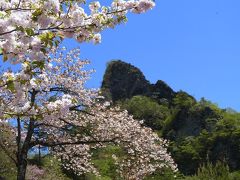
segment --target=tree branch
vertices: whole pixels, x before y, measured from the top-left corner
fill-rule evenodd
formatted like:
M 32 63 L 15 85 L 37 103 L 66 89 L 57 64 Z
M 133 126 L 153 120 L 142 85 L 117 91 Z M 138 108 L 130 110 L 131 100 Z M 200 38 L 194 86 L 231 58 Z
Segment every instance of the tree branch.
M 34 142 L 31 143 L 31 147 L 33 147 L 37 145 L 39 145 L 47 147 L 54 147 L 58 146 L 71 145 L 89 144 L 93 144 L 106 143 L 110 143 L 114 142 L 115 138 L 114 139 L 106 140 L 101 140 L 103 141 L 99 140 L 86 141 L 82 141 L 66 142 L 48 142 L 38 141 L 38 140 Z
M 19 116 L 17 118 L 17 133 L 18 131 L 16 139 L 17 141 L 17 155 L 16 153 L 17 159 L 20 159 L 19 155 L 20 157 L 20 153 L 19 153 L 21 150 L 21 122 Z
M 70 131 L 70 129 L 66 128 L 53 125 L 44 123 L 39 123 L 41 124 L 37 124 L 33 127 L 41 127 L 41 126 L 45 127 L 43 126 L 47 127 L 51 127 L 57 129 L 63 130 L 66 131 Z
M 22 0 L 19 0 L 17 7 L 18 9 L 20 7 L 21 1 Z
M 88 26 L 92 26 L 96 25 L 91 23 L 89 24 L 76 26 L 68 27 L 64 27 L 60 28 L 60 26 L 61 26 L 63 22 L 60 23 L 60 24 L 53 27 L 43 28 L 38 29 L 38 31 L 43 31 L 50 30 L 48 31 L 52 30 L 52 32 L 57 32 L 59 30 L 63 30 L 61 31 L 68 30 L 72 30 L 74 32 L 77 30 L 75 29 L 82 28 L 87 28 Z M 131 8 L 129 8 L 113 11 L 108 12 L 105 14 L 109 15 L 123 12 L 129 10 L 137 8 L 135 7 Z M 17 29 L 13 29 L 13 30 L 6 32 L 0 33 L 0 36 L 11 33 L 15 31 L 17 31 Z M 84 19 L 85 21 L 91 19 L 91 16 L 88 17 Z M 15 8 L 11 10 L 13 10 L 15 9 L 24 10 L 19 8 Z M 35 35 L 39 35 L 39 33 L 35 33 L 37 34 L 33 34 Z M 8 9 L 10 10 L 12 9 Z M 27 8 L 26 10 L 28 10 Z
M 15 31 L 17 31 L 17 29 L 13 29 L 13 30 L 1 33 L 0 32 L 0 36 L 11 33 Z

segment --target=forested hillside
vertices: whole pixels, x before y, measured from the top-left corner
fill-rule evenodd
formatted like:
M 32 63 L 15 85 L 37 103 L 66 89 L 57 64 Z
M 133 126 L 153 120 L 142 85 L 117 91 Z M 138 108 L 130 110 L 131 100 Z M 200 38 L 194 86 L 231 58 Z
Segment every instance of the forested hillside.
M 163 81 L 159 80 L 154 84 L 150 83 L 139 69 L 129 64 L 119 60 L 109 62 L 102 84 L 102 89 L 103 93 L 106 97 L 130 112 L 134 117 L 140 120 L 144 120 L 144 124 L 158 132 L 159 136 L 166 138 L 170 141 L 170 146 L 169 150 L 177 164 L 180 172 L 186 175 L 193 175 L 197 173 L 199 167 L 205 164 L 215 164 L 220 162 L 229 168 L 231 172 L 240 170 L 240 114 L 232 109 L 221 109 L 215 104 L 203 98 L 199 101 L 186 92 L 182 91 L 176 92 Z

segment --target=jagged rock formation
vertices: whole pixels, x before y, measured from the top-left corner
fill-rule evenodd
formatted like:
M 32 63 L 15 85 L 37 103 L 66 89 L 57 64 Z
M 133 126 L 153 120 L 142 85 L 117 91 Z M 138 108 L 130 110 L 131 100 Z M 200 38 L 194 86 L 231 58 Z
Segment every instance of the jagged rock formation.
M 102 89 L 103 95 L 114 102 L 123 99 L 127 99 L 139 94 L 144 95 L 148 94 L 149 92 L 150 83 L 145 79 L 145 77 L 141 71 L 137 68 L 133 66 L 132 65 L 119 60 L 115 60 L 108 63 L 108 64 L 103 80 L 102 85 Z
M 166 99 L 166 100 L 171 102 L 175 95 L 175 93 L 165 82 L 160 80 L 155 84 L 150 84 L 150 83 L 139 69 L 128 63 L 126 63 L 120 60 L 114 60 L 108 63 L 106 71 L 104 75 L 101 89 L 103 94 L 108 100 L 112 100 L 114 102 L 125 99 L 129 99 L 136 95 L 143 95 L 151 97 L 155 99 L 162 100 Z
M 140 70 L 134 66 L 128 63 L 126 63 L 120 60 L 116 60 L 109 62 L 103 79 L 102 86 L 102 93 L 108 100 L 112 100 L 114 102 L 121 100 L 131 99 L 134 96 L 138 95 L 147 96 L 158 102 L 159 104 L 167 106 L 169 108 L 174 108 L 176 112 L 172 113 L 171 122 L 165 127 L 164 132 L 167 138 L 174 140 L 175 137 L 182 138 L 189 136 L 196 136 L 200 134 L 203 129 L 210 131 L 211 127 L 207 121 L 209 119 L 217 119 L 216 115 L 212 115 L 213 111 L 208 107 L 204 107 L 201 109 L 194 110 L 190 110 L 197 102 L 194 97 L 183 91 L 176 92 L 162 80 L 158 80 L 155 84 L 152 84 L 148 81 Z M 156 129 L 156 127 L 152 127 L 150 128 Z
M 151 94 L 152 98 L 159 100 L 161 100 L 165 99 L 169 102 L 173 102 L 172 101 L 176 94 L 171 87 L 167 85 L 164 81 L 160 80 L 159 80 L 155 83 L 157 84 L 151 84 Z

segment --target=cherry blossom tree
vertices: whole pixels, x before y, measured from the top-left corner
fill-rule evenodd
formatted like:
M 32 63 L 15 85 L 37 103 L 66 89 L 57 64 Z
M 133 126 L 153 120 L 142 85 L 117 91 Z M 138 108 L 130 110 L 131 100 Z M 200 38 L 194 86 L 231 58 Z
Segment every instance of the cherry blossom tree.
M 4 71 L 0 80 L 0 115 L 1 123 L 5 123 L 11 121 L 16 121 L 17 126 L 12 128 L 16 137 L 15 146 L 16 157 L 10 155 L 18 169 L 18 180 L 24 180 L 26 171 L 28 154 L 30 149 L 40 145 L 49 148 L 49 152 L 62 161 L 64 167 L 73 171 L 77 174 L 82 174 L 88 172 L 98 174 L 97 170 L 91 162 L 91 149 L 102 147 L 108 144 L 116 145 L 124 149 L 127 155 L 123 158 L 114 157 L 119 166 L 120 173 L 128 179 L 141 179 L 146 175 L 150 174 L 156 170 L 165 167 L 169 167 L 176 171 L 176 167 L 171 157 L 167 152 L 167 143 L 161 139 L 150 129 L 143 126 L 125 111 L 120 110 L 118 107 L 110 107 L 108 103 L 103 101 L 97 90 L 93 89 L 87 89 L 83 86 L 93 71 L 83 67 L 90 62 L 79 59 L 79 48 L 66 53 L 58 50 L 44 61 L 45 63 L 39 64 L 39 61 L 33 61 L 30 59 L 23 60 L 22 67 L 19 72 Z
M 126 15 L 128 11 L 135 13 L 142 13 L 155 6 L 153 0 L 115 0 L 108 6 L 101 6 L 98 1 L 89 3 L 89 10 L 87 9 L 85 0 L 2 0 L 0 3 L 0 52 L 3 56 L 4 61 L 9 60 L 13 63 L 18 63 L 25 58 L 29 56 L 31 60 L 43 60 L 45 55 L 52 49 L 58 47 L 64 38 L 73 38 L 79 42 L 93 41 L 95 43 L 101 42 L 101 37 L 100 32 L 106 28 L 111 28 L 127 20 Z M 84 11 L 91 11 L 88 13 Z
M 91 149 L 103 147 L 109 144 L 118 146 L 124 150 L 127 155 L 121 158 L 113 156 L 119 167 L 120 174 L 127 179 L 140 179 L 158 169 L 169 167 L 176 171 L 176 167 L 171 157 L 167 152 L 167 142 L 161 139 L 150 129 L 143 126 L 125 111 L 121 110 L 117 107 L 112 107 L 99 96 L 98 89 L 87 89 L 83 86 L 93 71 L 83 67 L 90 62 L 79 59 L 79 49 L 72 50 L 68 53 L 62 52 L 59 48 L 59 44 L 66 38 L 72 38 L 80 42 L 92 41 L 97 44 L 101 42 L 101 31 L 106 28 L 112 28 L 127 20 L 126 15 L 128 11 L 135 13 L 142 13 L 155 6 L 154 2 L 150 0 L 115 0 L 108 6 L 101 6 L 99 2 L 92 2 L 88 4 L 90 10 L 86 9 L 86 2 L 83 0 L 2 0 L 0 4 L 0 53 L 4 61 L 21 64 L 21 68 L 16 72 L 9 70 L 2 72 L 0 79 L 0 113 L 1 133 L 5 132 L 3 126 L 8 128 L 15 138 L 9 143 L 5 141 L 0 141 L 1 147 L 16 165 L 18 170 L 17 179 L 24 180 L 26 172 L 28 155 L 29 150 L 37 146 L 48 147 L 48 151 L 61 161 L 66 169 L 70 169 L 77 174 L 81 174 L 89 172 L 98 173 L 91 161 Z M 6 125 L 10 121 L 17 125 L 10 126 Z M 11 147 L 11 152 L 6 150 Z

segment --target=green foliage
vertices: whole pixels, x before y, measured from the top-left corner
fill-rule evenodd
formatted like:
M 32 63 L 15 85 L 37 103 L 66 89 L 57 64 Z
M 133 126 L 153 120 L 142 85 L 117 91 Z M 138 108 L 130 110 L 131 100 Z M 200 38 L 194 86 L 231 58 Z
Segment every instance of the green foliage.
M 116 146 L 107 146 L 107 147 L 93 151 L 93 162 L 98 170 L 101 176 L 102 177 L 98 177 L 99 180 L 115 179 L 116 180 L 120 179 L 119 175 L 117 172 L 117 165 L 115 164 L 115 160 L 111 157 L 114 155 L 121 158 L 122 157 L 124 157 L 124 153 L 120 147 Z
M 230 113 L 226 111 L 227 112 L 223 113 L 223 117 L 217 124 L 217 130 L 220 131 L 234 131 L 238 129 L 240 129 L 240 113 L 234 113 L 230 112 Z
M 169 115 L 170 111 L 169 113 L 168 107 L 158 104 L 156 101 L 148 97 L 144 96 L 134 96 L 134 97 L 122 103 L 122 107 L 123 109 L 127 109 L 129 112 L 129 113 L 133 115 L 135 119 L 144 120 L 144 124 L 151 128 L 156 130 L 160 130 L 162 128 L 164 121 Z
M 230 180 L 239 180 L 240 178 L 240 171 L 235 171 L 229 174 L 229 176 Z
M 160 172 L 156 172 L 151 175 L 150 175 L 143 179 L 146 180 L 179 180 L 184 178 L 184 176 L 178 172 L 174 172 L 170 169 L 166 168 L 164 169 Z
M 31 157 L 30 157 L 28 165 L 34 167 L 35 165 L 37 169 L 37 167 L 44 172 L 42 178 L 42 179 L 47 180 L 51 180 L 55 179 L 62 180 L 69 180 L 72 178 L 68 178 L 67 175 L 65 175 L 61 166 L 61 163 L 56 159 L 52 156 L 51 155 L 47 155 L 43 157 L 40 157 L 40 160 L 39 157 L 37 154 Z M 28 174 L 30 177 L 34 175 L 35 174 L 31 174 L 31 172 L 28 172 Z M 34 168 L 30 169 L 33 171 Z
M 43 166 L 44 171 L 45 169 L 45 174 L 43 179 L 46 180 L 58 179 L 59 180 L 71 180 L 62 172 L 61 163 L 57 161 L 54 157 L 50 156 L 45 156 L 47 157 L 43 158 L 42 162 Z
M 11 127 L 5 124 L 1 124 L 0 122 L 0 179 L 2 178 L 6 178 L 10 180 L 12 180 L 16 179 L 16 174 L 17 170 L 14 162 L 13 159 L 15 159 L 15 150 L 14 152 L 16 145 L 15 147 L 14 139 L 15 137 L 12 131 L 11 132 Z
M 93 174 L 89 173 L 79 176 L 74 175 L 74 173 L 70 171 L 64 170 L 64 172 L 70 179 L 79 180 L 113 180 L 111 179 L 118 180 L 122 180 L 120 177 L 119 173 L 117 171 L 117 166 L 115 163 L 115 161 L 112 156 L 114 155 L 120 158 L 124 158 L 125 154 L 125 152 L 118 146 L 109 146 L 111 145 L 108 146 L 100 149 L 96 149 L 92 151 L 92 161 L 97 169 L 99 173 L 100 176 L 97 176 Z
M 224 146 L 220 146 L 218 144 L 222 142 L 220 141 L 219 143 L 217 139 L 218 135 L 214 133 L 216 132 L 210 133 L 205 130 L 203 130 L 200 134 L 199 136 L 193 137 L 187 137 L 184 139 L 174 143 L 175 142 L 171 143 L 171 151 L 175 160 L 176 161 L 181 172 L 185 174 L 194 174 L 199 166 L 201 164 L 205 163 L 209 159 L 214 162 L 218 160 L 222 160 L 225 158 L 230 158 L 226 156 L 221 157 L 220 151 L 224 151 Z M 226 146 L 228 146 L 227 143 Z
M 187 109 L 192 107 L 196 104 L 196 100 L 191 96 L 185 92 L 181 91 L 179 91 L 176 95 L 174 99 L 173 98 L 173 103 L 175 106 L 175 107 L 183 109 L 183 108 Z
M 197 175 L 191 177 L 185 178 L 188 180 L 231 180 L 231 176 L 230 173 L 229 168 L 226 164 L 219 161 L 214 165 L 209 162 L 201 166 L 200 167 L 198 170 Z
M 175 106 L 172 110 L 170 116 L 167 118 L 163 127 L 163 133 L 164 137 L 169 139 L 173 141 L 178 141 L 185 138 L 189 136 L 195 136 L 193 137 L 199 136 L 202 131 L 205 130 L 208 132 L 213 132 L 216 128 L 216 124 L 222 117 L 222 112 L 218 107 L 218 109 L 210 104 L 206 104 L 195 102 L 194 101 L 191 97 L 192 96 L 186 96 L 188 100 L 184 101 L 185 94 L 183 97 L 178 98 L 174 98 Z M 178 93 L 177 97 L 180 94 Z
M 7 178 L 9 180 L 15 180 L 16 178 L 16 174 L 17 170 L 15 165 L 2 149 L 0 147 L 0 179 L 3 178 Z

